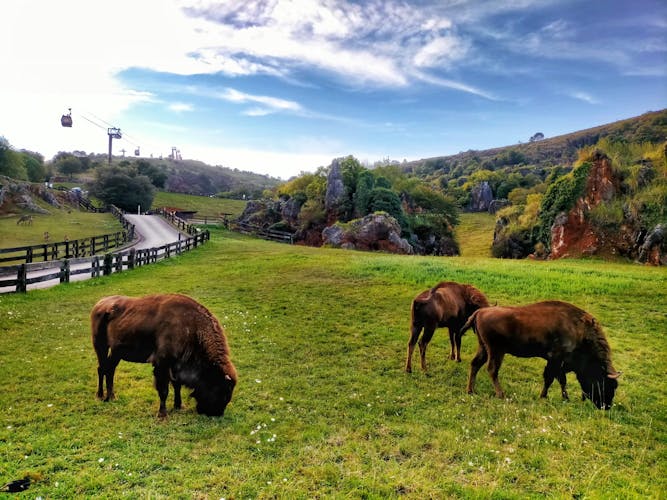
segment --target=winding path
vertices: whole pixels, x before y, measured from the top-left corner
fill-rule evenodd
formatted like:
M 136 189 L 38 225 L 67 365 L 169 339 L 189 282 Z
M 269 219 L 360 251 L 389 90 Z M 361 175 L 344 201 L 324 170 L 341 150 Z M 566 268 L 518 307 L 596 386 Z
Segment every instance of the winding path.
M 163 246 L 178 241 L 181 233 L 174 227 L 158 215 L 137 215 L 125 214 L 125 218 L 135 226 L 135 234 L 139 236 L 138 240 L 133 244 L 125 248 L 144 249 Z M 27 290 L 50 288 L 60 283 L 58 279 L 29 284 Z M 28 276 L 33 277 L 49 274 L 53 272 L 53 268 L 31 271 L 29 271 Z M 71 275 L 70 282 L 90 279 L 90 273 Z M 15 292 L 15 287 L 0 287 L 0 293 Z M 89 264 L 73 264 L 71 269 L 91 267 Z

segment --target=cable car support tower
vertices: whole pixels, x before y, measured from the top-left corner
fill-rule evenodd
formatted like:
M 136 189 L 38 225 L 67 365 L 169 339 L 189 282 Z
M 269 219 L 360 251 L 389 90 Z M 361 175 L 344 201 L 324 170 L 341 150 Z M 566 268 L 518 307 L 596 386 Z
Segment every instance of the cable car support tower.
M 120 128 L 111 127 L 113 128 L 108 128 L 108 135 L 109 139 L 108 148 L 108 162 L 110 166 L 112 159 L 112 141 L 115 137 L 115 139 L 121 139 L 122 137 Z

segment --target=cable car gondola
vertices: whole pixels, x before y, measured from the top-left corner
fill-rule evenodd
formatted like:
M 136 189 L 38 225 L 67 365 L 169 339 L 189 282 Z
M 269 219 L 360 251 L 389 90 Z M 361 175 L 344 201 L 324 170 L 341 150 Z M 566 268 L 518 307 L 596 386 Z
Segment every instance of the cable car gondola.
M 69 113 L 67 114 L 63 114 L 61 118 L 61 125 L 64 127 L 72 127 L 72 125 L 71 108 L 67 108 L 69 109 Z

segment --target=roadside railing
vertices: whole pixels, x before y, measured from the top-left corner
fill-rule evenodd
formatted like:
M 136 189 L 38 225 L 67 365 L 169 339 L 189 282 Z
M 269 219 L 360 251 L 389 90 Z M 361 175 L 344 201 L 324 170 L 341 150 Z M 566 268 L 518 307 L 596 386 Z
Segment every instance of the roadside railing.
M 89 257 L 69 258 L 59 261 L 28 263 L 0 268 L 0 290 L 20 292 L 25 293 L 32 284 L 58 280 L 61 283 L 68 283 L 74 275 L 86 274 L 93 278 L 132 269 L 159 261 L 192 250 L 210 239 L 210 231 L 201 231 L 194 236 L 155 248 L 143 249 L 130 249 L 114 253 L 108 253 L 104 255 L 94 255 Z
M 0 267 L 8 263 L 27 263 L 42 262 L 91 256 L 101 253 L 105 253 L 114 248 L 119 248 L 125 246 L 134 239 L 134 225 L 125 219 L 121 210 L 112 205 L 109 211 L 119 220 L 123 227 L 123 231 L 73 240 L 54 242 L 47 242 L 43 244 L 0 249 Z
M 232 227 L 232 229 L 240 233 L 253 235 L 268 240 L 293 244 L 294 240 L 294 235 L 290 232 L 267 229 L 262 227 L 242 222 L 237 222 Z

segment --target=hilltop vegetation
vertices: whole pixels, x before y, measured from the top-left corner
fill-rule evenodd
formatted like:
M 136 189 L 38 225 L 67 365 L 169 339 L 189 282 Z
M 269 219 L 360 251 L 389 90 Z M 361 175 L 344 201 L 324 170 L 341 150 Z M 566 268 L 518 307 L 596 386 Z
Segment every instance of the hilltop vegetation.
M 508 193 L 521 182 L 523 187 L 528 187 L 546 179 L 555 167 L 570 167 L 577 159 L 579 149 L 595 144 L 603 138 L 612 143 L 636 144 L 651 143 L 661 143 L 667 140 L 667 109 L 659 111 L 646 113 L 640 116 L 551 138 L 537 138 L 533 136 L 529 142 L 485 150 L 471 150 L 448 156 L 436 157 L 403 163 L 401 167 L 405 172 L 438 184 L 444 189 L 460 187 L 469 181 L 478 182 L 485 179 L 469 177 L 479 171 L 494 172 L 504 179 L 507 185 L 497 186 L 498 190 L 494 192 L 496 198 L 506 198 Z M 468 200 L 462 197 L 465 204 Z

